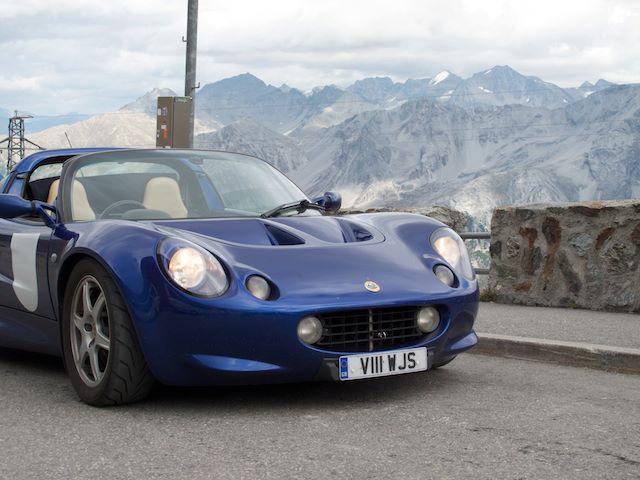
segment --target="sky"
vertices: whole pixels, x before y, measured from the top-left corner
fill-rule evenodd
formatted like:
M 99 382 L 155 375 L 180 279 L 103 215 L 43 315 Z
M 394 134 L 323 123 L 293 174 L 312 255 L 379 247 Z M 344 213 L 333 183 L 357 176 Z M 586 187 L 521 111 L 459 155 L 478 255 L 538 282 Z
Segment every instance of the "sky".
M 202 85 L 248 71 L 274 86 L 285 84 L 305 90 L 332 83 L 343 87 L 363 77 L 388 76 L 397 81 L 431 77 L 445 69 L 464 77 L 496 65 L 509 65 L 520 72 L 567 87 L 602 78 L 619 83 L 640 83 L 640 0 L 525 1 L 485 0 L 314 0 L 199 0 L 197 79 Z M 155 87 L 169 87 L 181 94 L 184 90 L 184 65 L 187 0 L 0 0 L 0 108 L 42 115 L 66 114 L 70 112 L 97 113 L 115 110 Z

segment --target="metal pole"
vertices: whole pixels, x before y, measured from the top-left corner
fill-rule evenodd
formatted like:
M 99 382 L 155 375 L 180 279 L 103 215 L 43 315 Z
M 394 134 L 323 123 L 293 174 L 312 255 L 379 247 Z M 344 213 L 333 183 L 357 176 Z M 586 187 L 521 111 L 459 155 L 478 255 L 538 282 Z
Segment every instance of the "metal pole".
M 198 0 L 188 0 L 187 36 L 186 43 L 186 60 L 185 83 L 185 96 L 192 97 L 188 119 L 188 124 L 187 128 L 188 136 L 188 144 L 189 148 L 193 148 L 194 134 L 195 92 L 196 88 L 196 67 L 197 45 L 197 28 L 198 6 Z

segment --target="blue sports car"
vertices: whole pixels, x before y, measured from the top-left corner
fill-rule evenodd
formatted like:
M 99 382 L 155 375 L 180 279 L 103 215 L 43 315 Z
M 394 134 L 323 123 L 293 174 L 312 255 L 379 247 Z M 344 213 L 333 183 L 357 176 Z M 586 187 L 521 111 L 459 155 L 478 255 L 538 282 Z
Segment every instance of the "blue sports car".
M 463 242 L 454 231 L 434 219 L 412 214 L 386 213 L 337 216 L 341 196 L 331 192 L 312 200 L 276 169 L 258 158 L 227 152 L 187 150 L 68 149 L 38 152 L 23 160 L 0 184 L 0 345 L 62 356 L 75 391 L 84 402 L 94 405 L 124 404 L 145 398 L 155 382 L 173 385 L 249 384 L 325 380 L 343 381 L 423 371 L 443 365 L 478 342 L 473 327 L 478 307 L 478 286 Z

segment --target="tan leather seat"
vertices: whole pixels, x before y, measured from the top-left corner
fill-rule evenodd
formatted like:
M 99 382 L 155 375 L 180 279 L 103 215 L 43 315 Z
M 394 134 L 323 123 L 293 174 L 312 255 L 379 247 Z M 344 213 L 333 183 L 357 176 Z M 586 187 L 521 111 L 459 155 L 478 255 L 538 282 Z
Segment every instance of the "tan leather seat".
M 60 182 L 58 178 L 51 183 L 49 191 L 47 201 L 48 204 L 53 204 L 55 201 L 57 197 L 59 188 L 59 184 Z
M 89 203 L 86 191 L 83 185 L 79 181 L 74 180 L 72 195 L 72 216 L 75 221 L 89 221 L 97 219 L 95 213 Z M 59 191 L 59 179 L 56 179 L 50 186 L 47 203 L 52 204 L 55 202 Z
M 179 185 L 174 179 L 167 177 L 158 177 L 149 180 L 145 188 L 143 203 L 146 208 L 165 212 L 172 218 L 186 218 L 188 215 L 188 211 L 182 199 Z
M 74 221 L 89 221 L 97 219 L 95 213 L 91 207 L 88 200 L 86 191 L 83 185 L 78 180 L 74 180 L 71 200 L 72 208 L 72 216 Z

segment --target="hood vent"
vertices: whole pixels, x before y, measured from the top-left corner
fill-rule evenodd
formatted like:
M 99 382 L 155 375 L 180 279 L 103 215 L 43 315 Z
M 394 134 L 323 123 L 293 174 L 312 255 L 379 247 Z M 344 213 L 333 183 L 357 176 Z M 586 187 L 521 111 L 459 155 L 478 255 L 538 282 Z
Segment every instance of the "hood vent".
M 359 242 L 369 241 L 369 240 L 373 239 L 373 234 L 362 226 L 350 221 L 342 219 L 337 219 L 342 229 L 344 239 L 346 243 Z
M 286 231 L 269 224 L 265 224 L 269 239 L 272 245 L 296 245 L 305 244 L 304 240 Z
M 331 243 L 356 243 L 369 241 L 374 238 L 374 234 L 368 230 L 362 225 L 349 220 L 333 217 L 335 218 L 318 218 L 311 222 L 308 218 L 306 222 L 299 219 L 287 219 L 286 228 L 282 228 L 272 223 L 265 223 L 264 226 L 266 230 L 269 241 L 272 245 L 284 246 L 305 244 L 304 236 L 309 235 L 321 241 Z M 296 235 L 296 231 L 299 231 L 301 236 Z

